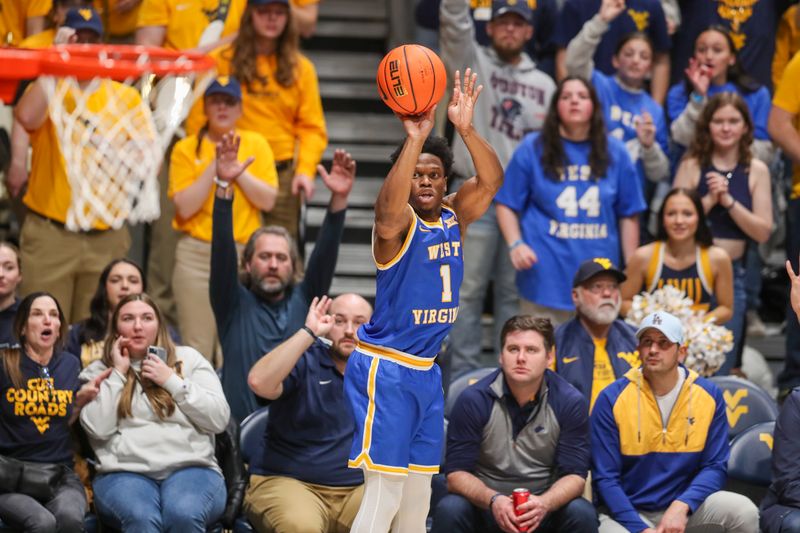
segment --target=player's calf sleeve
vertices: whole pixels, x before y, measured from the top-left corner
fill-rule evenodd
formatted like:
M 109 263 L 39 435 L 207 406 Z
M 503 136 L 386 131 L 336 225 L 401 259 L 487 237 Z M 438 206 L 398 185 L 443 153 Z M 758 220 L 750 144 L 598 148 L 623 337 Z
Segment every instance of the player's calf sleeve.
M 400 506 L 403 495 L 403 488 L 406 481 L 406 476 L 365 471 L 365 487 L 361 504 L 350 531 L 352 533 L 387 533 Z
M 402 500 L 391 528 L 391 533 L 421 533 L 426 531 L 426 521 L 430 504 L 432 474 L 409 473 L 408 477 L 403 488 Z

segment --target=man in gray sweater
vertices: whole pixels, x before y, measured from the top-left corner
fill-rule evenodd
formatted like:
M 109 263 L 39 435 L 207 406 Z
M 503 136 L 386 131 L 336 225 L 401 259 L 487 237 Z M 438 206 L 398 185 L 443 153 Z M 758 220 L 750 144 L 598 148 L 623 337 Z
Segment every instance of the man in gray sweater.
M 440 52 L 448 71 L 470 67 L 484 83 L 482 97 L 476 104 L 473 123 L 476 129 L 494 148 L 501 163 L 505 167 L 519 142 L 527 133 L 541 129 L 555 86 L 554 80 L 540 70 L 524 51 L 525 44 L 533 37 L 533 14 L 526 2 L 493 1 L 491 19 L 485 28 L 491 40 L 491 46 L 480 46 L 475 37 L 474 23 L 470 13 L 469 0 L 442 0 L 440 11 Z M 499 338 L 499 327 L 517 312 L 518 297 L 515 282 L 515 273 L 497 224 L 493 205 L 482 218 L 472 224 L 463 244 L 465 252 L 470 254 L 470 261 L 466 262 L 458 318 L 451 331 L 449 352 L 453 374 L 480 367 L 481 337 L 480 322 L 485 295 L 490 280 L 494 280 L 495 339 Z M 475 172 L 463 141 L 458 137 L 453 141 L 454 169 L 462 176 L 473 176 Z

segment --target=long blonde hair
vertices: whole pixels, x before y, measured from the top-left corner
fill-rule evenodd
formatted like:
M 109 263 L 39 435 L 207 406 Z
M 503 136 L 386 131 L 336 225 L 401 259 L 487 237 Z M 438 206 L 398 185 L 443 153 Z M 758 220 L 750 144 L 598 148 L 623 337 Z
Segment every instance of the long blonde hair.
M 238 80 L 250 90 L 256 81 L 264 85 L 268 82 L 267 78 L 259 74 L 257 70 L 257 38 L 253 25 L 252 18 L 253 6 L 247 5 L 241 20 L 239 32 L 232 45 L 231 72 Z M 288 87 L 294 84 L 297 78 L 297 68 L 299 57 L 299 34 L 290 10 L 289 10 L 286 26 L 278 38 L 276 48 L 277 64 L 275 79 L 281 86 Z
M 128 303 L 135 301 L 140 301 L 152 308 L 158 321 L 158 332 L 155 345 L 162 347 L 166 350 L 167 356 L 166 364 L 173 369 L 180 377 L 181 373 L 181 362 L 177 361 L 175 346 L 170 337 L 163 314 L 155 302 L 145 293 L 131 294 L 121 299 L 114 311 L 109 324 L 109 330 L 104 345 L 102 361 L 109 368 L 113 367 L 113 361 L 112 352 L 115 341 L 119 335 L 117 325 L 121 309 Z M 170 393 L 148 379 L 140 378 L 132 367 L 129 368 L 126 374 L 126 382 L 123 388 L 117 407 L 117 416 L 121 419 L 131 416 L 132 412 L 131 405 L 136 383 L 140 383 L 154 411 L 161 420 L 166 419 L 174 413 L 175 404 Z

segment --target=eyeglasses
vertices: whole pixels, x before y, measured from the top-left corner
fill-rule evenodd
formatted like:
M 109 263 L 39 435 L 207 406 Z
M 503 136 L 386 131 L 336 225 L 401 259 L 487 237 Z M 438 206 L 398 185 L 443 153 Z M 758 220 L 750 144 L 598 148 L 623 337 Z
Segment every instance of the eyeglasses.
M 41 379 L 45 382 L 47 386 L 51 391 L 54 390 L 54 386 L 52 378 L 48 366 L 42 366 L 39 370 L 39 374 Z
M 648 338 L 644 338 L 639 341 L 640 347 L 645 348 L 651 348 L 653 344 L 656 344 L 660 349 L 665 350 L 671 347 L 676 344 L 668 339 L 664 338 L 657 340 Z

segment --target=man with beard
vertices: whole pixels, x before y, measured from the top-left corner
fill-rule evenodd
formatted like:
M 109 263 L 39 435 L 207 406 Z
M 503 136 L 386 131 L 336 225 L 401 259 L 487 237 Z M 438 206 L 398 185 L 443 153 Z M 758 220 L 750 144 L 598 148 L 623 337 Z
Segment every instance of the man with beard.
M 244 511 L 256 530 L 289 533 L 308 531 L 348 531 L 360 504 L 363 491 L 363 473 L 346 466 L 355 425 L 344 394 L 343 379 L 348 359 L 355 346 L 355 333 L 359 326 L 367 322 L 373 312 L 369 303 L 359 295 L 348 293 L 331 300 L 325 296 L 313 299 L 303 327 L 256 363 L 248 375 L 248 385 L 258 396 L 271 400 L 265 448 L 262 455 L 254 457 L 250 465 L 250 481 L 244 504 Z
M 486 82 L 484 91 L 474 110 L 475 128 L 494 148 L 501 163 L 505 168 L 524 134 L 541 129 L 555 86 L 550 76 L 541 71 L 524 50 L 533 35 L 533 14 L 528 2 L 495 1 L 491 5 L 491 19 L 485 26 L 491 45 L 482 47 L 476 38 L 475 22 L 470 14 L 471 4 L 468 0 L 441 0 L 440 29 L 441 57 L 450 72 L 470 65 L 478 77 Z M 516 274 L 497 223 L 495 208 L 492 204 L 485 214 L 471 225 L 469 233 L 463 236 L 464 253 L 472 259 L 464 265 L 464 279 L 461 289 L 458 317 L 451 330 L 448 354 L 454 375 L 482 366 L 481 355 L 481 317 L 490 282 L 492 283 L 494 326 L 493 339 L 498 339 L 501 326 L 518 311 L 518 296 L 515 280 Z M 457 135 L 453 140 L 454 171 L 460 176 L 467 177 L 474 175 L 475 171 L 464 142 Z
M 591 410 L 600 391 L 627 372 L 630 368 L 640 366 L 636 349 L 637 343 L 633 328 L 618 318 L 621 302 L 619 284 L 626 279 L 625 274 L 619 270 L 607 258 L 594 258 L 581 264 L 573 280 L 572 298 L 576 309 L 576 316 L 559 327 L 555 332 L 556 342 L 555 370 L 587 398 Z
M 268 226 L 260 228 L 251 235 L 242 252 L 240 274 L 236 269 L 237 256 L 232 227 L 232 209 L 234 188 L 219 184 L 230 183 L 243 172 L 249 163 L 236 161 L 237 143 L 227 135 L 217 146 L 217 184 L 213 215 L 210 279 L 210 298 L 225 359 L 222 378 L 222 386 L 234 417 L 240 421 L 264 403 L 244 386 L 250 369 L 257 360 L 302 327 L 312 299 L 327 294 L 331 285 L 343 230 L 348 197 L 354 181 L 356 163 L 346 151 L 336 150 L 330 174 L 321 165 L 316 168 L 332 193 L 327 212 L 308 263 L 305 277 L 296 242 L 281 226 Z

